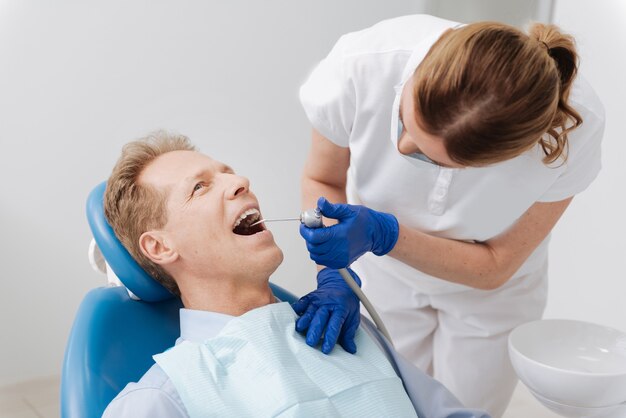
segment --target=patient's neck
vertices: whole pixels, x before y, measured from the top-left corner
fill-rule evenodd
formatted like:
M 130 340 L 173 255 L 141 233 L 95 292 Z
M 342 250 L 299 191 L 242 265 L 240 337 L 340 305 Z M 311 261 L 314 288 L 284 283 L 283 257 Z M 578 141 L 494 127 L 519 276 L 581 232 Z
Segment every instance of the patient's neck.
M 234 316 L 239 316 L 249 311 L 275 302 L 269 283 L 269 278 L 262 280 L 241 280 L 225 278 L 213 280 L 192 280 L 179 282 L 183 305 L 188 309 L 201 310 L 221 313 Z

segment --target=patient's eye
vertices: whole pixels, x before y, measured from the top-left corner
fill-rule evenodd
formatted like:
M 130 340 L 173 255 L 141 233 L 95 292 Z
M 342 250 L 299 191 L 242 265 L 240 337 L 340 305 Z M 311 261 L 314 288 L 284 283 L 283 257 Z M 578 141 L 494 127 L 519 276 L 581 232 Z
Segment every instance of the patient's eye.
M 201 189 L 205 186 L 204 183 L 200 182 L 194 186 L 192 193 L 192 197 L 193 195 L 193 194 Z

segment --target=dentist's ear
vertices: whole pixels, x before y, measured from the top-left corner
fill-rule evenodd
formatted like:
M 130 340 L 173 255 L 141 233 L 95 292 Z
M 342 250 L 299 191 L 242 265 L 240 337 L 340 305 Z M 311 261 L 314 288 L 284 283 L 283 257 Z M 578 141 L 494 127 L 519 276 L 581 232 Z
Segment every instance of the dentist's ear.
M 172 263 L 177 259 L 179 255 L 177 251 L 168 245 L 168 242 L 165 235 L 162 231 L 147 231 L 142 234 L 139 239 L 139 245 L 143 254 L 153 262 L 160 265 L 164 265 Z

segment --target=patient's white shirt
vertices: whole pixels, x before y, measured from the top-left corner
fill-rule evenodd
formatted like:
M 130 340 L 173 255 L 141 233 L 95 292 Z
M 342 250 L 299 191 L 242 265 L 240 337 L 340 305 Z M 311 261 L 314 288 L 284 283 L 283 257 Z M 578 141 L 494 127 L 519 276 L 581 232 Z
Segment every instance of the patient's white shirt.
M 174 385 L 158 364 L 154 364 L 142 377 L 137 383 L 129 383 L 108 406 L 103 415 L 104 418 L 114 418 L 127 417 L 140 418 L 144 417 L 165 418 L 188 418 L 187 412 Z M 209 338 L 216 336 L 229 321 L 235 317 L 229 315 L 206 311 L 192 310 L 182 308 L 180 312 L 180 320 L 181 336 L 176 340 L 177 345 L 184 341 L 200 343 Z

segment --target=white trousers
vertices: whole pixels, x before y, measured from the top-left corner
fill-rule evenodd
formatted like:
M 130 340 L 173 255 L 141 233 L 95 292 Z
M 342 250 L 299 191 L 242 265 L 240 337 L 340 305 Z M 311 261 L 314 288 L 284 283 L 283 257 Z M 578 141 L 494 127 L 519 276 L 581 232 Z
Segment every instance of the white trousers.
M 518 381 L 509 359 L 507 341 L 510 331 L 520 324 L 541 318 L 547 301 L 547 261 L 540 270 L 524 276 L 513 278 L 498 289 L 485 291 L 454 285 L 452 291 L 429 294 L 420 291 L 418 283 L 413 284 L 406 280 L 399 280 L 391 275 L 369 267 L 367 273 L 362 275 L 355 265 L 355 269 L 363 281 L 363 290 L 377 310 L 389 331 L 396 349 L 407 359 L 445 385 L 467 407 L 486 409 L 494 418 L 503 415 Z

